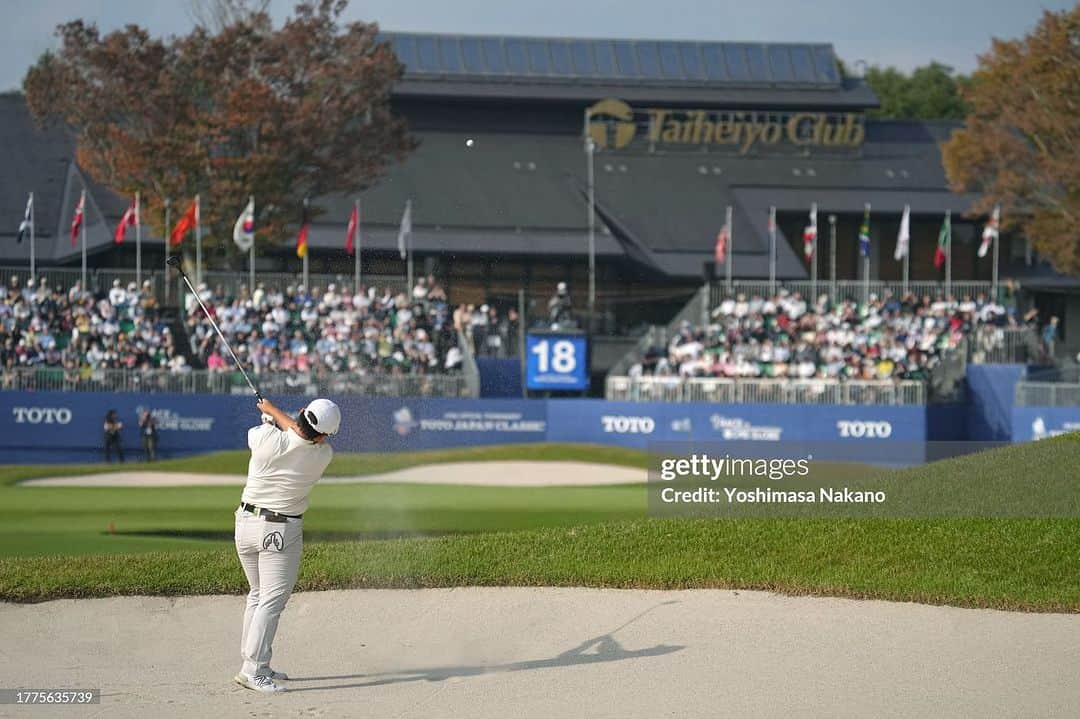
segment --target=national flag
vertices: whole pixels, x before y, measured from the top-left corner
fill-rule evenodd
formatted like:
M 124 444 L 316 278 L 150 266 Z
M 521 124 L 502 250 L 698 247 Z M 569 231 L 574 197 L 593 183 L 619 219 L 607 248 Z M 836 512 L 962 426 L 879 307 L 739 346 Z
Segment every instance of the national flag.
M 894 259 L 898 261 L 909 255 L 910 235 L 910 207 L 905 205 L 902 216 L 894 254 Z
M 138 212 L 138 208 L 134 197 L 129 206 L 123 214 L 115 231 L 114 236 L 114 240 L 115 244 L 122 244 L 125 238 L 128 226 L 134 226 L 139 223 Z
M 999 235 L 1000 211 L 1000 205 L 995 205 L 990 219 L 986 225 L 982 234 L 982 241 L 978 250 L 977 254 L 979 258 L 985 257 L 991 245 L 991 243 L 998 239 Z
M 814 249 L 818 233 L 817 222 L 817 205 L 813 202 L 809 217 L 810 224 L 804 228 L 803 238 L 804 244 L 804 255 L 809 262 L 812 258 L 814 253 Z
M 870 221 L 870 204 L 864 205 L 864 216 L 863 221 L 859 229 L 858 239 L 859 243 L 859 253 L 861 257 L 868 257 L 870 253 L 871 228 Z
M 717 235 L 715 249 L 715 260 L 717 264 L 724 264 L 727 258 L 728 246 L 730 238 L 730 230 L 726 222 Z
M 407 201 L 406 207 L 400 225 L 398 237 L 398 246 L 401 259 L 403 260 L 407 258 L 407 238 L 411 238 L 412 229 L 411 206 L 411 201 Z
M 938 241 L 934 257 L 934 266 L 939 269 L 945 265 L 946 261 L 946 254 L 949 250 L 951 243 L 951 218 L 950 213 L 946 213 L 943 223 L 939 232 Z
M 80 198 L 76 206 L 71 225 L 71 243 L 74 247 L 77 243 L 79 231 L 82 226 L 84 219 L 85 189 L 80 195 Z
M 254 219 L 255 205 L 253 195 L 237 219 L 234 225 L 233 238 L 235 243 L 242 252 L 249 252 L 253 246 L 255 237 Z
M 358 225 L 358 209 L 355 204 L 349 216 L 346 232 L 345 250 L 348 255 L 353 255 L 355 251 L 355 243 Z
M 199 218 L 199 205 L 197 196 L 191 203 L 188 208 L 180 219 L 174 226 L 169 236 L 169 243 L 170 247 L 175 247 L 181 244 L 186 234 L 196 226 Z
M 24 218 L 20 223 L 17 234 L 17 242 L 21 243 L 24 237 L 30 234 L 32 228 L 32 224 L 31 220 L 33 212 L 33 193 L 29 193 L 28 199 L 24 213 Z
M 306 257 L 308 250 L 309 219 L 308 214 L 308 200 L 306 197 L 303 202 L 302 209 L 301 226 L 297 237 L 296 252 L 297 257 L 302 259 Z

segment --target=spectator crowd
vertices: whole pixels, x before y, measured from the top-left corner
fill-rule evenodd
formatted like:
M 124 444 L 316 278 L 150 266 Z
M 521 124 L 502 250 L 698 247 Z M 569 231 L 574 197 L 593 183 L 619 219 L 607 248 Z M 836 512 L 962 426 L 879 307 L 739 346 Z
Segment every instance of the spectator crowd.
M 61 367 L 71 379 L 85 378 L 94 370 L 116 368 L 167 368 L 182 372 L 186 365 L 184 355 L 177 347 L 167 325 L 161 321 L 158 305 L 149 283 L 140 288 L 134 282 L 124 286 L 116 279 L 107 293 L 96 294 L 85 290 L 77 282 L 67 290 L 30 279 L 23 283 L 13 276 L 0 297 L 0 366 L 6 369 L 22 367 Z
M 1016 324 L 1015 309 L 981 295 L 974 297 L 871 296 L 865 304 L 848 301 L 831 303 L 825 294 L 811 304 L 799 294 L 781 290 L 772 297 L 738 295 L 724 300 L 712 311 L 710 325 L 701 328 L 685 321 L 666 347 L 652 349 L 630 371 L 631 376 L 651 375 L 693 377 L 892 380 L 928 380 L 932 371 L 950 351 L 957 350 L 968 336 L 983 350 L 993 350 L 1002 339 L 1004 327 Z
M 221 286 L 212 289 L 203 283 L 196 290 L 241 361 L 257 374 L 280 373 L 302 380 L 308 377 L 439 374 L 460 370 L 463 359 L 443 288 L 430 277 L 420 279 L 410 293 L 361 285 L 354 293 L 331 282 L 324 288 L 290 285 L 283 288 L 259 284 L 251 294 L 246 286 L 230 297 Z M 198 304 L 191 297 L 187 307 L 186 327 L 194 359 L 213 372 L 232 371 L 231 359 Z

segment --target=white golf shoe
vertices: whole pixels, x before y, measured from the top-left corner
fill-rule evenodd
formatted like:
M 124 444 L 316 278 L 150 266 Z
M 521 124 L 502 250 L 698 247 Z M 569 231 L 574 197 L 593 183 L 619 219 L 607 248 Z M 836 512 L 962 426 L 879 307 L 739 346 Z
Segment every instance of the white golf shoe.
M 285 687 L 276 685 L 270 675 L 263 675 L 249 676 L 239 672 L 234 678 L 237 683 L 246 688 L 262 693 L 268 694 L 282 692 L 286 691 Z

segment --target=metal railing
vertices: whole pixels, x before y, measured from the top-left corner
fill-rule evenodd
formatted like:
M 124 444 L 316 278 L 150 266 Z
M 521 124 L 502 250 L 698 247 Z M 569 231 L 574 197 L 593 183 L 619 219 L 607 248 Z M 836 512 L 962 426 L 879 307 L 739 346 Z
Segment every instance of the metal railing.
M 209 270 L 202 273 L 202 279 L 212 290 L 220 285 L 228 295 L 234 295 L 250 284 L 247 271 L 221 271 Z M 262 285 L 267 288 L 275 287 L 282 290 L 289 286 L 302 285 L 302 273 L 276 272 L 264 272 L 256 271 L 255 276 L 256 285 Z M 309 283 L 312 288 L 324 289 L 332 282 L 339 289 L 346 288 L 353 291 L 354 278 L 352 274 L 309 274 Z M 363 275 L 360 280 L 364 285 L 389 288 L 396 292 L 406 290 L 407 278 L 403 275 Z
M 991 325 L 980 325 L 968 339 L 967 348 L 967 360 L 975 364 L 992 363 L 1014 363 L 1027 364 L 1039 360 L 1043 351 L 1035 331 L 1028 327 L 998 327 Z
M 166 281 L 171 283 L 168 289 L 169 300 L 173 303 L 186 290 L 178 275 L 171 273 L 167 276 L 163 268 L 144 268 L 141 277 L 143 281 L 150 281 L 155 298 L 162 303 L 166 298 Z M 136 271 L 132 268 L 88 268 L 88 289 L 96 293 L 106 293 L 112 286 L 113 280 L 119 279 L 124 287 L 136 280 Z M 249 276 L 246 270 L 230 271 L 203 271 L 203 280 L 212 289 L 222 286 L 226 295 L 234 296 L 249 284 Z M 51 287 L 59 287 L 65 291 L 81 280 L 81 269 L 64 267 L 37 267 L 36 277 Z M 299 273 L 275 272 L 256 272 L 256 283 L 269 288 L 274 287 L 284 290 L 287 286 L 301 284 L 303 276 Z M 309 282 L 313 288 L 324 289 L 333 282 L 340 288 L 353 289 L 353 276 L 349 274 L 309 274 Z M 403 291 L 406 286 L 406 277 L 397 275 L 364 275 L 361 280 L 366 286 L 388 287 L 395 291 Z M 15 276 L 23 286 L 30 277 L 29 268 L 24 266 L 0 266 L 0 279 L 5 285 Z
M 1073 407 L 1080 408 L 1080 366 L 1073 364 L 1057 366 L 1051 369 L 1035 371 L 1017 383 L 1015 390 L 1015 404 L 1021 406 Z
M 606 382 L 605 397 L 610 400 L 680 402 L 694 401 L 733 404 L 753 404 L 762 403 L 795 404 L 891 405 L 917 406 L 927 404 L 926 382 L 910 380 L 893 381 L 849 380 L 747 379 L 609 376 Z
M 1023 381 L 1017 383 L 1015 390 L 1015 404 L 1019 406 L 1074 407 L 1080 408 L 1080 383 Z
M 716 307 L 725 299 L 743 294 L 748 298 L 755 295 L 765 297 L 770 295 L 769 281 L 765 280 L 735 280 L 729 290 L 725 282 L 714 282 L 711 286 L 709 307 Z M 867 284 L 858 280 L 837 280 L 835 291 L 827 280 L 819 280 L 817 284 L 817 294 L 828 294 L 834 301 L 841 300 L 863 302 Z M 967 296 L 976 297 L 981 293 L 989 296 L 991 291 L 991 281 L 954 281 L 951 285 L 952 295 L 961 298 Z M 934 297 L 945 292 L 944 282 L 932 281 L 910 281 L 907 291 L 920 297 L 928 295 Z M 903 292 L 903 282 L 875 280 L 869 283 L 869 293 L 881 298 L 887 290 L 899 297 Z M 778 282 L 777 287 L 792 292 L 798 292 L 805 298 L 811 298 L 814 284 L 808 280 Z
M 0 389 L 20 391 L 78 391 L 204 394 L 249 394 L 250 390 L 239 373 L 234 371 L 218 372 L 200 369 L 177 374 L 166 370 L 109 369 L 67 369 L 55 367 L 0 369 Z M 403 375 L 358 375 L 346 373 L 260 373 L 255 379 L 261 391 L 268 395 L 359 395 L 373 397 L 478 397 L 478 378 L 470 377 L 467 372 L 453 374 Z

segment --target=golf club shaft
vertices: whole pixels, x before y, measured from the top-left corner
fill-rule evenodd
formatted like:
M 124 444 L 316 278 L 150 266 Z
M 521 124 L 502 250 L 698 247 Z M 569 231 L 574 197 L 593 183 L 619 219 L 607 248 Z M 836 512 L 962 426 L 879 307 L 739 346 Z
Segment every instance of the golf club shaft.
M 216 322 L 201 299 L 185 273 L 177 266 L 178 272 L 193 295 L 213 328 L 232 358 L 234 362 L 258 400 L 262 401 L 263 397 L 252 381 L 229 343 L 219 328 Z

